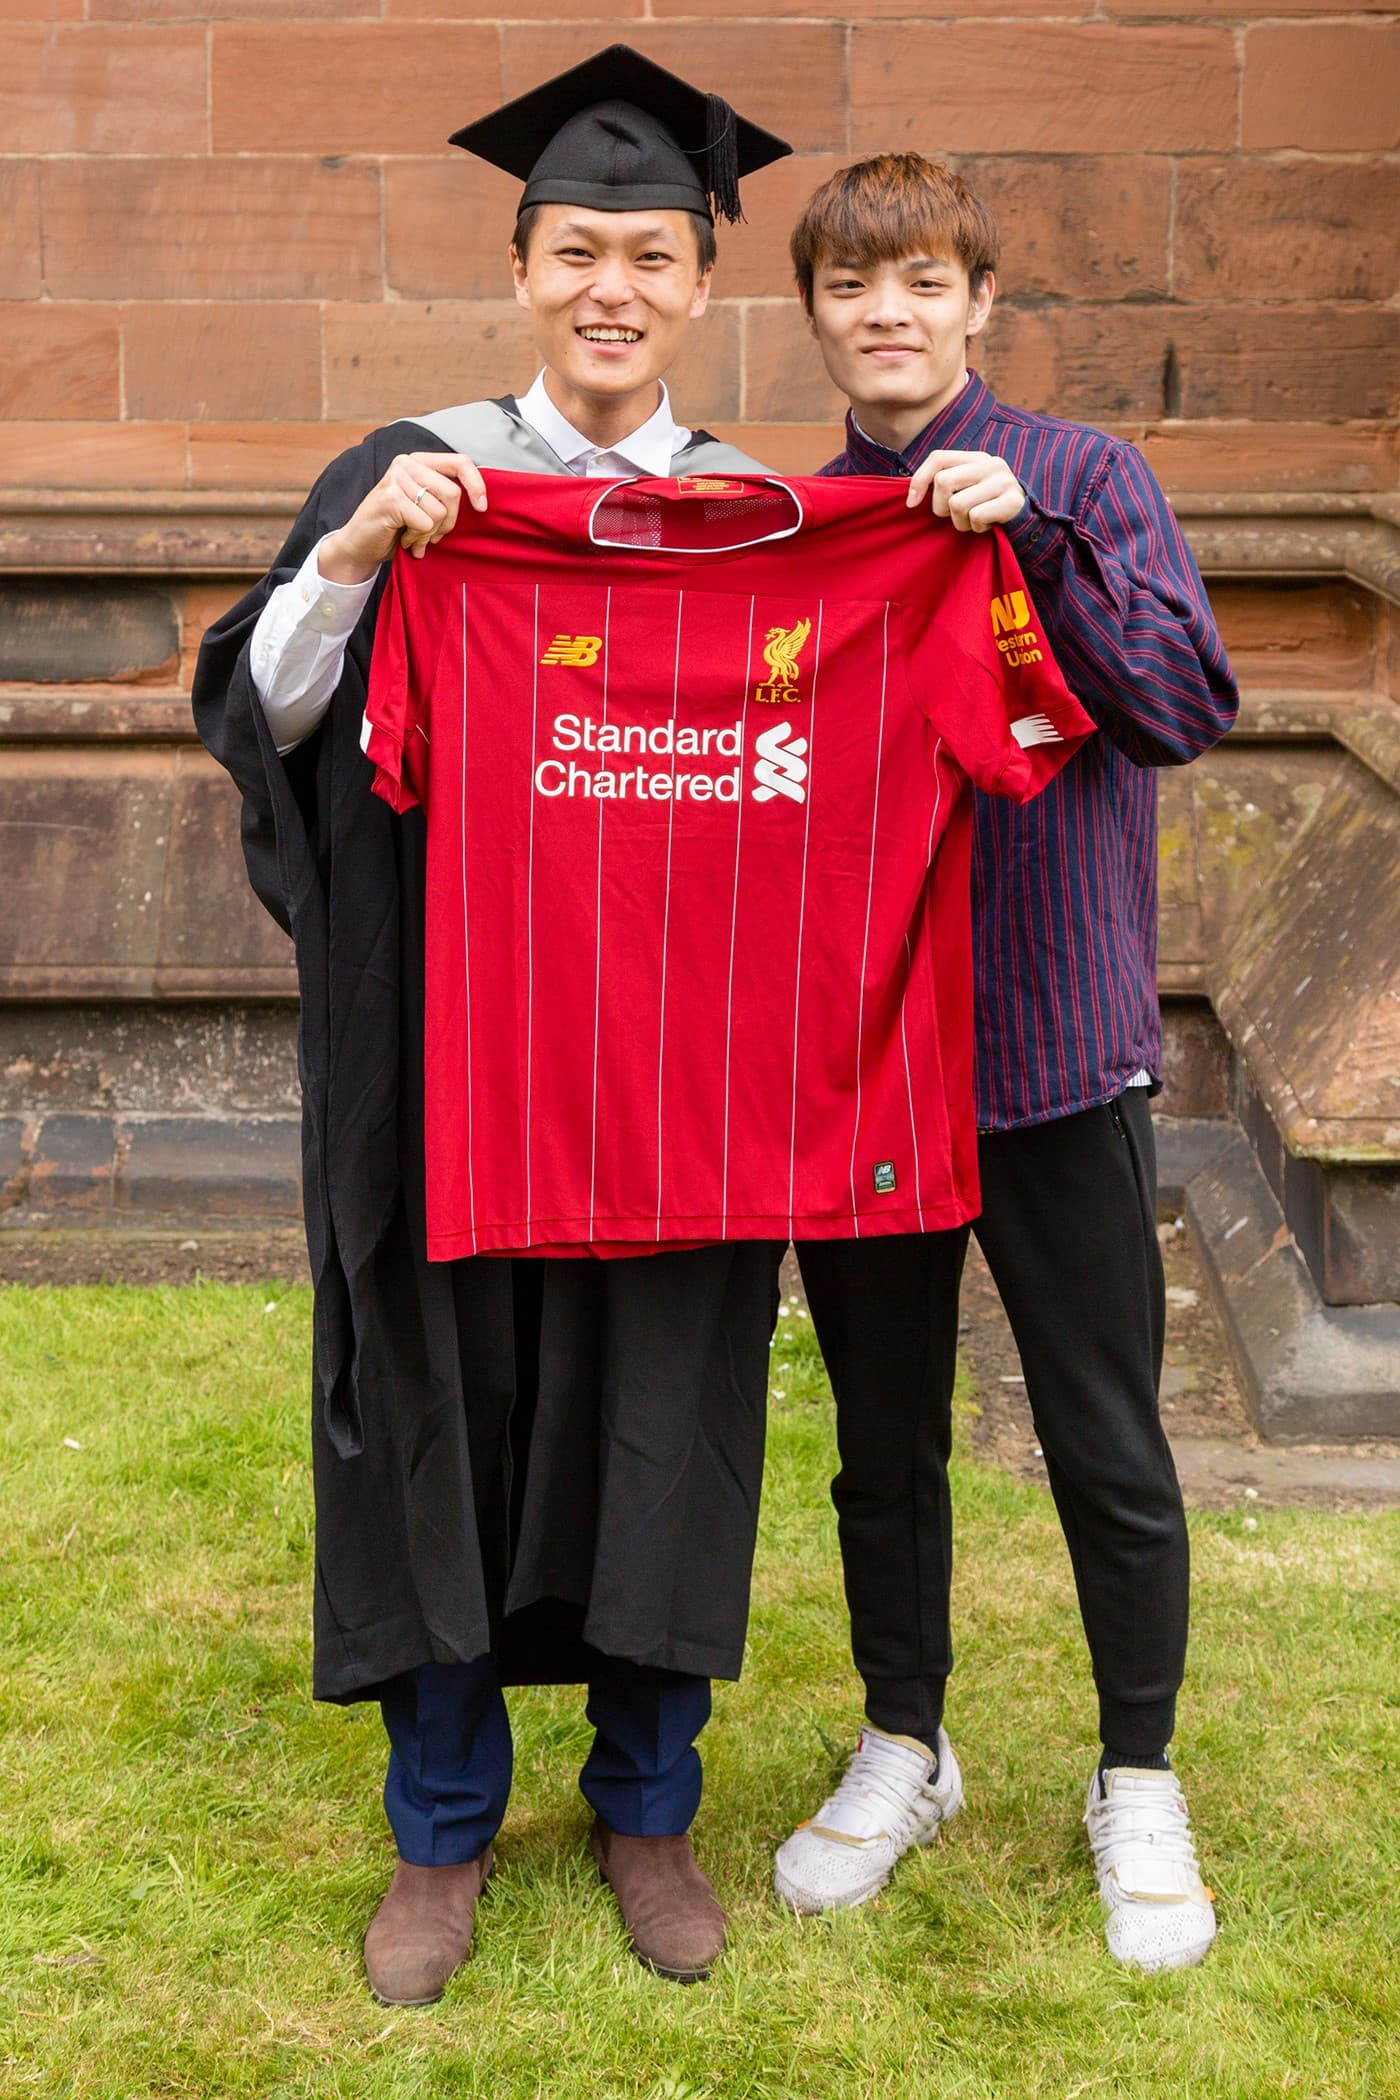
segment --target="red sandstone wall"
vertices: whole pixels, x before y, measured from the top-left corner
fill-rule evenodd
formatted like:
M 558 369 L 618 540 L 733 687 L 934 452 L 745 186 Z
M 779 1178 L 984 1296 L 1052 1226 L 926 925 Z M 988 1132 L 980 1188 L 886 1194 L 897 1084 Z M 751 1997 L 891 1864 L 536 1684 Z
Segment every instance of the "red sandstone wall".
M 0 486 L 301 488 L 339 445 L 393 414 L 524 383 L 532 369 L 526 322 L 508 296 L 503 250 L 518 187 L 442 144 L 458 123 L 618 35 L 729 96 L 796 143 L 797 155 L 748 186 L 749 226 L 723 238 L 716 301 L 676 380 L 677 405 L 690 420 L 733 429 L 776 465 L 811 466 L 829 454 L 836 406 L 800 326 L 784 261 L 787 224 L 807 190 L 845 158 L 895 145 L 949 155 L 974 174 L 1002 215 L 1006 258 L 985 368 L 1005 396 L 1136 436 L 1172 487 L 1370 490 L 1396 482 L 1396 232 L 1400 208 L 1400 27 L 1379 0 L 1327 7 L 1288 0 L 935 0 L 941 18 L 911 17 L 907 0 L 871 0 L 839 16 L 823 1 L 703 0 L 626 0 L 603 17 L 587 0 L 433 0 L 0 0 Z

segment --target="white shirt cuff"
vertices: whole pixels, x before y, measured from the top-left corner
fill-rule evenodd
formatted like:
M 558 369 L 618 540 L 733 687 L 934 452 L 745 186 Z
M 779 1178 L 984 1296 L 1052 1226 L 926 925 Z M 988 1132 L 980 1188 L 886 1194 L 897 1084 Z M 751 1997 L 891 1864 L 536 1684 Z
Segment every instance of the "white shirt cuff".
M 250 646 L 250 670 L 280 754 L 285 755 L 310 735 L 326 712 L 342 672 L 346 645 L 372 593 L 375 579 L 357 585 L 338 584 L 322 577 L 318 565 L 319 541 L 295 577 L 272 592 L 256 623 Z

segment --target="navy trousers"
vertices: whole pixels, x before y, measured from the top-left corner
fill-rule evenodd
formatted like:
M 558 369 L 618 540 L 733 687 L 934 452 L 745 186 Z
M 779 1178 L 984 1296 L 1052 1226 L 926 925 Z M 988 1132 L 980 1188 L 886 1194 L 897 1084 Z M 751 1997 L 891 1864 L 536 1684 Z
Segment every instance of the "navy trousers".
M 391 1750 L 384 1792 L 385 1808 L 401 1859 L 420 1867 L 463 1863 L 479 1857 L 501 1827 L 510 1791 L 513 1758 L 509 1716 L 492 1656 L 467 1664 L 427 1664 L 388 1683 L 380 1702 Z M 597 1654 L 585 1707 L 596 1734 L 578 1784 L 601 1822 L 620 1835 L 683 1835 L 693 1819 L 701 1796 L 702 1766 L 696 1741 L 711 1712 L 711 1680 Z

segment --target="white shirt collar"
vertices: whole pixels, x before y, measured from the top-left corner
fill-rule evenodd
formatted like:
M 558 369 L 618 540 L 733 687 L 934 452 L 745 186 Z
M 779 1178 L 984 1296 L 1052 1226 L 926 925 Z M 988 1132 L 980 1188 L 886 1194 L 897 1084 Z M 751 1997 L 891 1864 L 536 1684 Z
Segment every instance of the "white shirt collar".
M 608 461 L 607 471 L 617 471 L 613 464 L 654 479 L 670 477 L 674 455 L 689 442 L 690 430 L 675 423 L 664 381 L 660 386 L 660 405 L 642 426 L 610 447 L 600 447 L 576 430 L 550 400 L 542 372 L 517 404 L 522 418 L 572 470 L 586 474 L 592 460 Z

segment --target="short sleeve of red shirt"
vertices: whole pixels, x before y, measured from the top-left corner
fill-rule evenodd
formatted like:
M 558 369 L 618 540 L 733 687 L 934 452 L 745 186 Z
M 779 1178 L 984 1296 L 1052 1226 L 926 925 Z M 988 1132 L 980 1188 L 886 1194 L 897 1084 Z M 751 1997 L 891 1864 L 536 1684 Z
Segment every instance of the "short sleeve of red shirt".
M 943 604 L 933 600 L 904 605 L 904 659 L 912 694 L 975 787 L 1022 803 L 1039 794 L 1094 729 L 1091 721 L 1070 692 L 1049 650 L 1030 593 L 1008 542 L 998 530 L 969 552 L 977 574 L 960 578 L 965 614 L 953 625 Z
M 375 769 L 373 790 L 399 814 L 426 801 L 430 739 L 429 719 L 434 670 L 441 641 L 441 600 L 429 593 L 411 590 L 403 560 L 393 561 L 377 618 L 366 709 L 361 742 Z

